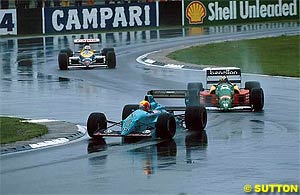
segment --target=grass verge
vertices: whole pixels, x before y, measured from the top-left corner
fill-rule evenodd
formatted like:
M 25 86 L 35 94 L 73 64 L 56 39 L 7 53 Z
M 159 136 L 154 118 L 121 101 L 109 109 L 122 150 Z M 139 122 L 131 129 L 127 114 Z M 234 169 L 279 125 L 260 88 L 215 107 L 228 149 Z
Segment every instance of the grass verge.
M 44 125 L 40 124 L 25 122 L 21 122 L 21 121 L 26 119 L 7 117 L 0 117 L 0 142 L 1 144 L 5 144 L 18 141 L 22 141 L 26 140 L 46 134 L 48 132 L 48 128 Z
M 283 76 L 300 77 L 299 48 L 300 40 L 300 36 L 282 36 L 278 37 L 265 38 L 236 41 L 228 41 L 220 43 L 214 43 L 205 45 L 193 46 L 189 48 L 180 50 L 170 53 L 167 57 L 178 61 L 196 64 L 219 66 L 235 66 L 241 68 L 242 72 L 263 74 Z

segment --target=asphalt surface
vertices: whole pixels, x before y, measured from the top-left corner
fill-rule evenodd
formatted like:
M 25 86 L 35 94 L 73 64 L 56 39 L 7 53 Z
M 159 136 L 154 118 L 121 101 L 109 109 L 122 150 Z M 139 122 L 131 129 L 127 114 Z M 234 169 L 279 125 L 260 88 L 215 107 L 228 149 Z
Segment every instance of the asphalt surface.
M 157 140 L 142 140 L 135 143 L 127 143 L 118 138 L 93 141 L 86 136 L 63 145 L 36 150 L 1 155 L 1 194 L 152 194 L 244 194 L 244 184 L 269 183 L 278 183 L 299 184 L 299 103 L 300 83 L 298 79 L 243 74 L 243 81 L 257 80 L 261 83 L 265 93 L 265 108 L 263 112 L 237 112 L 229 113 L 209 112 L 206 133 L 187 132 L 179 127 L 173 141 Z M 92 34 L 88 36 L 101 38 L 104 47 L 116 47 L 117 57 L 117 68 L 113 70 L 102 69 L 59 71 L 57 64 L 57 55 L 60 49 L 72 46 L 72 41 L 77 35 L 51 37 L 10 39 L 1 39 L 0 55 L 1 71 L 1 114 L 36 119 L 46 118 L 64 121 L 85 126 L 89 114 L 94 111 L 104 112 L 110 120 L 120 120 L 122 108 L 126 104 L 139 102 L 148 89 L 185 89 L 188 82 L 204 81 L 204 73 L 197 71 L 170 69 L 147 66 L 136 62 L 137 57 L 152 51 L 185 45 L 229 40 L 291 34 L 299 34 L 299 23 L 277 23 L 276 24 L 238 27 L 230 26 L 196 30 L 198 35 L 192 36 L 195 30 L 149 31 L 102 34 Z M 181 101 L 161 100 L 161 104 L 181 104 Z M 245 55 L 245 61 L 254 54 Z M 255 68 L 260 69 L 259 64 L 252 64 Z M 18 63 L 21 59 L 25 63 Z

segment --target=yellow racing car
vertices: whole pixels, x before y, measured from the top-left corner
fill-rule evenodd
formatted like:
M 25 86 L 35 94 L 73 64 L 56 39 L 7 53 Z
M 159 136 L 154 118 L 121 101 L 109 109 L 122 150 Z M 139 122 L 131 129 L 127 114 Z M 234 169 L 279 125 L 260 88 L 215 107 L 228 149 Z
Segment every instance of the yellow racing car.
M 86 68 L 103 67 L 112 69 L 116 67 L 116 57 L 115 53 L 114 48 L 104 48 L 100 51 L 95 50 L 91 48 L 90 44 L 99 43 L 100 43 L 100 39 L 75 39 L 74 42 L 74 47 L 75 49 L 75 45 L 79 45 L 82 47 L 77 50 L 72 51 L 70 48 L 61 50 L 58 56 L 58 62 L 60 71 L 61 70 L 67 70 L 71 67 Z

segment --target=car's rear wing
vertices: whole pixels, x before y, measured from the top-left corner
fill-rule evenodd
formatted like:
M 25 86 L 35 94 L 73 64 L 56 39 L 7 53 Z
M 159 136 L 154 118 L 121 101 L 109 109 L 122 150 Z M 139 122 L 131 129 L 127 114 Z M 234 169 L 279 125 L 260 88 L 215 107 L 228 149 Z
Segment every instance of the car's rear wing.
M 217 84 L 222 76 L 226 76 L 231 83 L 236 84 L 240 87 L 241 81 L 241 72 L 240 68 L 236 67 L 221 67 L 219 68 L 205 68 L 204 70 L 206 73 L 206 86 L 207 90 L 211 85 Z
M 96 38 L 97 39 L 76 39 L 74 40 L 74 44 L 80 44 L 95 43 L 100 43 L 100 39 Z
M 186 98 L 187 92 L 187 90 L 151 90 L 147 92 L 147 95 L 151 95 L 154 98 Z M 186 107 L 187 106 L 165 106 L 166 110 L 171 111 L 185 111 Z
M 151 90 L 147 92 L 148 95 L 152 95 L 155 98 L 185 98 L 187 93 L 187 91 L 185 90 Z

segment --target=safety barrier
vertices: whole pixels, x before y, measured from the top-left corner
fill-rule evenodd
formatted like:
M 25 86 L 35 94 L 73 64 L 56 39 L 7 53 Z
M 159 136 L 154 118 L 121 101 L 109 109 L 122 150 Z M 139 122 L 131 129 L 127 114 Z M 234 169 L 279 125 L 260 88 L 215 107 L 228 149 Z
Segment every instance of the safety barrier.
M 179 25 L 186 26 L 206 26 L 222 24 L 230 25 L 236 23 L 249 23 L 269 21 L 288 20 L 299 20 L 299 4 L 300 0 L 216 0 L 204 0 L 196 1 L 172 1 L 144 3 L 104 4 L 100 5 L 72 7 L 52 7 L 24 9 L 20 8 L 16 9 L 0 9 L 0 35 L 35 34 L 56 34 L 68 32 L 98 32 L 102 30 L 108 30 L 122 28 L 130 28 L 168 26 L 168 25 L 175 26 Z

